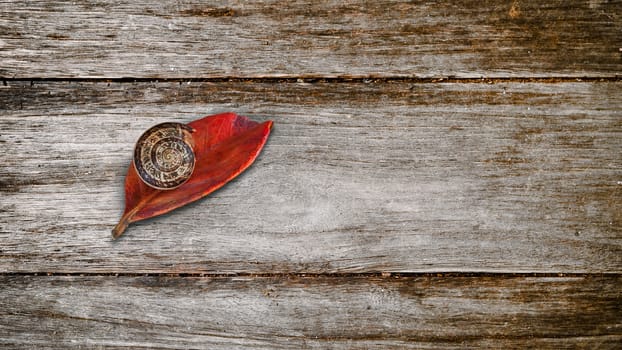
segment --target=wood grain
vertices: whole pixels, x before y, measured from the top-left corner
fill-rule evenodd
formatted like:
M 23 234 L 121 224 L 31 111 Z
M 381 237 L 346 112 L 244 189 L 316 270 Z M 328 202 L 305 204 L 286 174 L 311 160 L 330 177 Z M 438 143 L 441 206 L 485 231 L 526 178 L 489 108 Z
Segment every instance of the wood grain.
M 207 83 L 12 83 L 0 88 L 1 130 L 0 182 L 0 272 L 199 272 L 222 273 L 424 271 L 556 272 L 622 272 L 622 99 L 620 83 L 578 83 L 424 84 L 392 83 L 315 84 Z M 255 164 L 236 181 L 203 200 L 162 217 L 131 226 L 124 239 L 112 243 L 109 235 L 123 208 L 122 184 L 136 138 L 149 127 L 163 121 L 189 121 L 208 114 L 230 110 L 259 120 L 274 119 L 273 135 Z
M 622 71 L 620 34 L 622 30 L 622 1 L 508 1 L 502 0 L 480 1 L 467 0 L 435 2 L 377 1 L 356 0 L 310 3 L 306 1 L 236 1 L 207 4 L 201 1 L 46 1 L 0 1 L 0 77 L 36 78 L 95 77 L 111 78 L 128 77 L 225 77 L 335 76 L 482 77 L 619 76 Z
M 162 1 L 0 1 L 0 347 L 4 349 L 138 349 L 290 349 L 462 349 L 466 348 L 617 349 L 622 342 L 622 119 L 622 1 L 538 1 L 466 0 L 431 2 L 349 0 L 316 2 L 166 0 Z M 229 185 L 202 200 L 169 214 L 131 226 L 123 239 L 113 242 L 109 233 L 123 211 L 123 181 L 136 139 L 146 128 L 163 121 L 186 122 L 223 111 L 234 111 L 260 121 L 275 120 L 273 135 L 254 166 Z
M 132 277 L 97 276 L 89 277 L 0 276 L 0 303 L 0 344 L 6 349 L 44 347 L 51 349 L 84 348 L 128 349 L 141 348 L 228 349 L 255 348 L 278 349 L 392 349 L 415 348 L 439 349 L 490 348 L 519 349 L 529 348 L 548 349 L 616 349 L 622 341 L 621 277 L 508 278 L 466 277 L 380 278 L 376 277 L 316 278 L 285 277 L 223 278 Z

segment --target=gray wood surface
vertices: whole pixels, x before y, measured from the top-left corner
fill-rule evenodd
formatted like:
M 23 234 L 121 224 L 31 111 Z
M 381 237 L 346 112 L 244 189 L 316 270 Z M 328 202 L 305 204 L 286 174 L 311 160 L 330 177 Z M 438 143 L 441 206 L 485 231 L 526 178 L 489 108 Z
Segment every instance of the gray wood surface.
M 620 34 L 622 30 L 622 2 L 593 0 L 519 1 L 475 1 L 469 0 L 434 2 L 380 1 L 333 1 L 319 2 L 297 1 L 233 1 L 229 2 L 177 1 L 0 1 L 0 77 L 152 77 L 156 78 L 234 76 L 238 77 L 293 76 L 377 76 L 456 77 L 619 76 L 622 71 Z
M 0 272 L 102 272 L 319 273 L 387 271 L 590 272 L 622 272 L 622 84 L 609 82 L 464 84 L 355 83 L 351 84 L 193 83 L 45 83 L 11 82 L 0 89 L 1 170 L 0 246 Z M 270 140 L 255 164 L 237 180 L 207 198 L 168 215 L 131 226 L 123 239 L 113 243 L 109 234 L 123 210 L 123 180 L 137 137 L 150 126 L 163 121 L 189 121 L 208 114 L 231 110 L 261 120 L 272 119 L 276 122 Z
M 622 1 L 383 1 L 94 1 L 0 1 L 0 349 L 152 349 L 336 348 L 341 349 L 463 348 L 618 349 L 622 337 Z M 198 202 L 167 215 L 133 225 L 120 241 L 112 241 L 109 233 L 123 211 L 123 181 L 136 139 L 147 128 L 161 121 L 188 121 L 224 111 L 234 111 L 260 121 L 274 119 L 272 135 L 256 164 L 229 185 Z
M 88 277 L 2 276 L 0 280 L 0 345 L 6 349 L 25 348 L 72 349 L 76 348 L 223 349 L 250 348 L 275 349 L 393 349 L 414 348 L 437 349 L 493 348 L 514 349 L 617 349 L 622 341 L 621 305 L 622 305 L 621 277 L 568 277 L 542 278 L 520 277 L 425 277 L 421 278 L 335 277 L 283 277 L 205 278 L 92 276 Z

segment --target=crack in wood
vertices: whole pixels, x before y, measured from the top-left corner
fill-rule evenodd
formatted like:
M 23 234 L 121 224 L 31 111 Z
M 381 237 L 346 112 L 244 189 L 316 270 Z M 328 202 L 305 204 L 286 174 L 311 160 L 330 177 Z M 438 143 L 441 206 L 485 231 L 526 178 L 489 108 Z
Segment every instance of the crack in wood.
M 447 83 L 493 84 L 500 83 L 545 83 L 549 84 L 562 83 L 576 83 L 580 82 L 591 83 L 601 82 L 605 83 L 618 82 L 622 81 L 622 75 L 603 77 L 586 76 L 581 78 L 564 76 L 536 77 L 498 77 L 462 78 L 450 76 L 444 77 L 389 76 L 362 76 L 358 75 L 333 77 L 327 76 L 301 75 L 303 76 L 262 76 L 254 77 L 232 76 L 192 77 L 193 78 L 171 77 L 154 78 L 136 77 L 101 78 L 77 77 L 73 78 L 37 77 L 17 78 L 13 77 L 0 77 L 5 87 L 11 82 L 31 82 L 31 86 L 38 82 L 75 82 L 96 83 L 100 82 L 109 83 L 146 83 L 169 82 L 196 82 L 219 83 L 233 82 L 246 83 L 303 83 L 307 84 L 320 83 L 358 83 L 367 84 L 372 83 L 376 84 L 397 82 L 402 83 L 422 84 Z
M 544 278 L 618 277 L 622 277 L 622 273 L 609 272 L 589 273 L 513 272 L 404 272 L 397 273 L 393 272 L 372 272 L 350 273 L 254 273 L 250 272 L 230 273 L 166 273 L 162 272 L 146 273 L 118 272 L 112 273 L 90 272 L 49 272 L 42 271 L 38 272 L 0 272 L 0 276 L 13 277 L 112 277 L 144 277 L 187 278 L 229 278 L 238 277 L 261 278 L 374 278 L 395 279 L 434 278 Z

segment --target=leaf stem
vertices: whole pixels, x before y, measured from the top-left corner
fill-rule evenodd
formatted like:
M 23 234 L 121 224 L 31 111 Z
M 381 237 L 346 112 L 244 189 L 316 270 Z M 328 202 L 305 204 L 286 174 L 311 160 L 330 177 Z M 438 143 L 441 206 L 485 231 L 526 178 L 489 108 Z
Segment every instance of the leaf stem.
M 116 239 L 120 237 L 127 228 L 129 224 L 129 217 L 128 217 L 124 215 L 120 220 L 118 224 L 116 225 L 112 231 L 112 235 L 113 239 Z

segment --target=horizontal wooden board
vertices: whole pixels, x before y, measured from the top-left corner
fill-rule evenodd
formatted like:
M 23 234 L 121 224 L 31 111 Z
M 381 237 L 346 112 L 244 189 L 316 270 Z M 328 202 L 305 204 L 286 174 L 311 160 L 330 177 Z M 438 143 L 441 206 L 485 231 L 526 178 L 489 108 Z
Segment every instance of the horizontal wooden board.
M 519 349 L 529 348 L 548 349 L 615 349 L 622 341 L 621 277 L 534 278 L 530 277 L 502 278 L 473 277 L 375 278 L 318 278 L 314 277 L 226 278 L 126 277 L 54 277 L 0 276 L 0 344 L 6 349 L 45 347 L 49 349 L 95 348 L 204 349 L 264 348 L 269 349 L 392 349 L 415 348 L 439 349 L 490 348 Z
M 270 272 L 476 271 L 509 272 L 622 272 L 622 83 L 560 83 L 442 84 L 372 83 L 335 84 L 183 83 L 52 83 L 12 83 L 0 87 L 0 241 L 0 271 L 5 272 Z M 163 121 L 187 121 L 231 109 L 259 121 L 274 119 L 274 132 L 256 163 L 244 175 L 205 199 L 167 215 L 132 225 L 122 240 L 114 242 L 109 236 L 123 209 L 123 181 L 137 137 L 150 126 Z
M 384 1 L 354 0 L 310 3 L 306 1 L 239 1 L 206 3 L 201 1 L 67 1 L 0 1 L 0 77 L 194 77 L 363 76 L 456 77 L 615 76 L 622 72 L 620 33 L 622 29 L 622 2 L 597 0 L 515 1 L 498 0 L 486 1 L 465 0 L 436 2 Z

